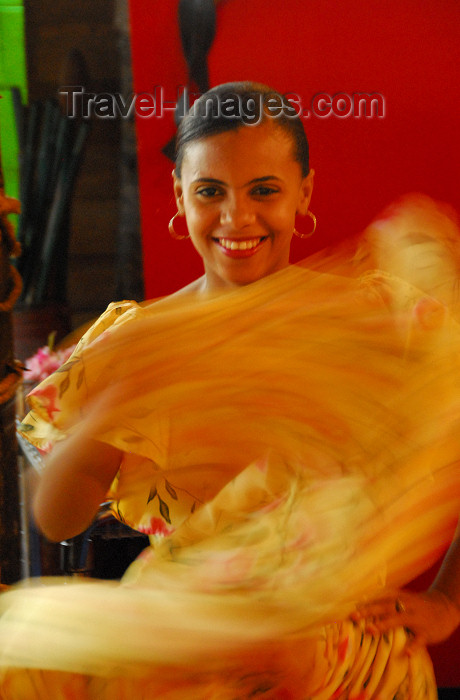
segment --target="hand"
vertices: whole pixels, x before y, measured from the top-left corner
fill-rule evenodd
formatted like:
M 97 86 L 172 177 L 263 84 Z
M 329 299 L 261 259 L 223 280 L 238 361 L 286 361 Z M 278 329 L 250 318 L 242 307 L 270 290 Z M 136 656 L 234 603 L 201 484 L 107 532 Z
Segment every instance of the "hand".
M 422 593 L 417 593 L 402 589 L 390 593 L 385 597 L 360 605 L 352 616 L 354 620 L 366 620 L 366 630 L 372 634 L 381 633 L 397 627 L 403 626 L 411 638 L 407 647 L 408 652 L 419 646 L 440 643 L 449 637 L 460 623 L 460 610 L 445 594 L 438 590 L 431 589 Z

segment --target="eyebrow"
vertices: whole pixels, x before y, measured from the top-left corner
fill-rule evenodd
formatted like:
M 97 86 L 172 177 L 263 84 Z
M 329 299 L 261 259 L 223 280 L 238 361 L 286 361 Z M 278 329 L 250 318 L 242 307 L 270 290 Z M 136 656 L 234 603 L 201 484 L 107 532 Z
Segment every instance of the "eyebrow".
M 271 181 L 281 181 L 279 177 L 272 175 L 269 175 L 258 178 L 255 178 L 247 183 L 244 184 L 243 187 L 250 185 L 257 184 L 264 182 Z M 227 183 L 218 179 L 212 178 L 208 178 L 198 178 L 192 182 L 195 184 L 204 183 L 209 183 L 221 185 L 226 186 Z

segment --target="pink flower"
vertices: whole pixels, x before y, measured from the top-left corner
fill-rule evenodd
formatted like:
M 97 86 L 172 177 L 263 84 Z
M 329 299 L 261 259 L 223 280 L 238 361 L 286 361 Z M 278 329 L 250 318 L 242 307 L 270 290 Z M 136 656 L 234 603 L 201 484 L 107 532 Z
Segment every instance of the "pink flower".
M 44 456 L 51 452 L 52 448 L 53 448 L 54 444 L 52 441 L 48 441 L 44 443 L 39 447 L 37 447 L 38 450 L 41 455 Z
M 69 358 L 75 347 L 75 344 L 63 350 L 52 351 L 49 346 L 44 346 L 38 350 L 36 354 L 26 360 L 26 364 L 25 377 L 26 381 L 31 381 L 35 382 L 43 380 L 55 371 Z
M 149 526 L 143 526 L 139 525 L 137 529 L 144 534 L 149 535 L 157 535 L 166 536 L 170 535 L 174 532 L 175 528 L 168 527 L 164 521 L 160 518 L 156 517 L 152 517 Z
M 441 327 L 444 321 L 446 314 L 446 307 L 441 302 L 429 297 L 424 297 L 417 302 L 414 309 L 414 313 L 415 317 L 422 329 L 427 330 L 434 330 Z
M 55 413 L 59 413 L 60 409 L 58 407 L 56 402 L 58 394 L 58 388 L 53 385 L 49 385 L 44 387 L 38 387 L 31 392 L 34 397 L 38 397 L 43 407 L 46 411 L 50 420 L 52 421 Z

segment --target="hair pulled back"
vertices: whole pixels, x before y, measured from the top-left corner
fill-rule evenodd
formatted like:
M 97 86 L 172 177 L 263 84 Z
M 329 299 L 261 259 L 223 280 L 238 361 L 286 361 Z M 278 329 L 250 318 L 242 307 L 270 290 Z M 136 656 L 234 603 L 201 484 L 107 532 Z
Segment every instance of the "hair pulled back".
M 176 162 L 175 169 L 177 177 L 181 177 L 181 167 L 187 145 L 195 141 L 217 134 L 238 129 L 244 126 L 253 126 L 272 119 L 275 126 L 283 130 L 292 139 L 294 159 L 300 164 L 303 178 L 309 173 L 309 146 L 302 122 L 295 107 L 282 95 L 268 86 L 252 82 L 233 82 L 216 86 L 199 97 L 182 120 L 178 129 L 176 140 Z

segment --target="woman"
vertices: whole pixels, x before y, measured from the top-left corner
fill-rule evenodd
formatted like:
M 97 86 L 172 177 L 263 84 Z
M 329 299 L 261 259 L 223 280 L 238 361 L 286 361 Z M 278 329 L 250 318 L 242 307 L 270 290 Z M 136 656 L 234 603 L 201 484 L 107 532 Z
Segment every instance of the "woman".
M 173 181 L 178 212 L 169 227 L 176 237 L 185 217 L 188 233 L 205 266 L 203 276 L 171 297 L 143 309 L 127 303 L 112 305 L 82 340 L 70 362 L 32 393 L 32 411 L 22 430 L 37 445 L 47 448 L 57 440 L 35 497 L 35 516 L 42 531 L 56 542 L 85 530 L 109 492 L 115 514 L 128 524 L 150 534 L 153 546 L 130 568 L 121 585 L 54 586 L 2 595 L 4 612 L 0 625 L 2 698 L 158 698 L 174 700 L 266 698 L 435 698 L 435 681 L 423 643 L 445 639 L 460 622 L 460 575 L 457 537 L 431 590 L 420 596 L 398 588 L 434 560 L 451 535 L 459 504 L 456 429 L 458 418 L 457 353 L 459 333 L 443 306 L 410 285 L 383 273 L 363 275 L 358 281 L 289 265 L 289 249 L 298 216 L 317 226 L 309 208 L 313 183 L 304 128 L 280 95 L 260 85 L 240 83 L 217 87 L 199 99 L 181 125 Z

